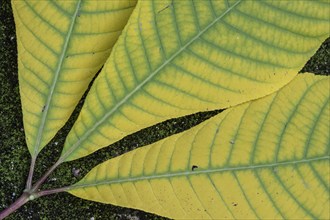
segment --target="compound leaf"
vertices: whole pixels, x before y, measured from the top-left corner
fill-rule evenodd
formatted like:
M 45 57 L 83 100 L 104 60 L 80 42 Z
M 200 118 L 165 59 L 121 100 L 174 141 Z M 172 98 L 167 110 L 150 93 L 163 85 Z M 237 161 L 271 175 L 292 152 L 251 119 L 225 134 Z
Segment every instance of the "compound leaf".
M 222 219 L 226 218 L 251 219 L 329 219 L 330 208 L 329 193 L 329 186 L 330 171 L 329 166 L 330 134 L 329 127 L 330 109 L 329 96 L 330 78 L 308 74 L 298 76 L 284 88 L 269 96 L 230 108 L 188 131 L 169 137 L 149 146 L 140 148 L 105 162 L 92 169 L 81 181 L 69 188 L 69 193 L 85 199 L 139 209 L 172 218 L 195 219 Z

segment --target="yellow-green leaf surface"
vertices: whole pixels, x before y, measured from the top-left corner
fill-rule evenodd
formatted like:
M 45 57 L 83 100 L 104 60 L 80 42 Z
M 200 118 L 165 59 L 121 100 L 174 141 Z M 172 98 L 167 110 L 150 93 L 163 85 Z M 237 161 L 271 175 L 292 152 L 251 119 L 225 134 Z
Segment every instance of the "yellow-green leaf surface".
M 58 1 L 12 0 L 12 3 L 16 26 L 18 50 L 18 64 L 20 89 L 27 145 L 31 154 L 35 157 L 39 152 L 65 123 L 95 74 L 101 67 L 109 55 L 111 50 L 127 21 L 136 3 L 130 0 L 118 1 L 94 1 L 90 0 Z
M 68 191 L 74 195 L 86 199 L 144 210 L 172 218 L 195 219 L 211 218 L 216 219 L 232 218 L 245 219 L 329 219 L 330 208 L 329 199 L 330 174 L 329 157 L 330 144 L 329 129 L 330 109 L 329 96 L 330 78 L 308 74 L 297 76 L 293 81 L 278 92 L 260 99 L 236 106 L 227 110 L 186 132 L 178 134 L 149 146 L 135 150 L 105 162 L 96 167 Z
M 206 110 L 224 108 L 267 95 L 279 89 L 291 80 L 329 34 L 329 3 L 320 1 L 198 1 L 179 0 L 169 1 L 154 1 L 146 0 L 139 2 L 105 66 L 91 89 L 81 113 L 68 137 L 60 160 L 67 161 L 81 157 L 110 144 L 133 132 L 167 119 Z

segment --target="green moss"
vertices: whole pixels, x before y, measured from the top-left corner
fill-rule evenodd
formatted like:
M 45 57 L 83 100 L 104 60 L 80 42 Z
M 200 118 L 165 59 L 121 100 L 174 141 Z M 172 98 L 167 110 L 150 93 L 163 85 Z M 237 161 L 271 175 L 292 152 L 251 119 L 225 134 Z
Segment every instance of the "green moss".
M 1 13 L 0 24 L 1 29 L 0 40 L 1 44 L 0 75 L 0 186 L 0 211 L 11 204 L 22 192 L 25 187 L 25 183 L 29 168 L 30 156 L 25 144 L 17 76 L 17 60 L 16 42 L 13 18 L 9 1 L 4 1 L 1 5 Z M 146 129 L 127 137 L 110 147 L 102 149 L 87 157 L 68 163 L 62 164 L 50 177 L 44 185 L 45 188 L 59 187 L 71 184 L 77 181 L 93 167 L 101 162 L 143 145 L 148 144 L 172 134 L 185 130 L 217 114 L 219 111 L 200 113 L 177 119 L 170 120 Z M 74 197 L 67 193 L 62 193 L 41 198 L 30 202 L 11 215 L 8 219 L 88 219 L 93 218 L 98 219 L 165 219 L 160 217 L 140 211 L 87 201 Z M 41 153 L 37 161 L 35 177 L 40 177 L 56 160 L 60 154 L 66 136 L 76 117 L 83 102 L 81 102 L 70 120 Z M 308 62 L 301 72 L 312 72 L 329 75 L 330 69 L 328 64 L 330 52 L 330 40 L 328 39 L 313 58 Z M 81 170 L 78 176 L 74 176 L 72 172 L 73 168 Z
M 320 47 L 319 49 L 313 57 L 309 60 L 301 71 L 300 70 L 301 73 L 306 72 L 312 72 L 316 74 L 325 75 L 330 75 L 330 58 L 329 60 L 330 54 L 330 38 L 328 38 Z

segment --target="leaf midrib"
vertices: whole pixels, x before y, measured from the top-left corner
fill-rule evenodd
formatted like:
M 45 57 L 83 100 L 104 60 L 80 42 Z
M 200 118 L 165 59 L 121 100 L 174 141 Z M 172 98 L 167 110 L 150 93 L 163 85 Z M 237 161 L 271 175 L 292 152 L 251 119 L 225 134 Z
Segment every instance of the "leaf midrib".
M 238 0 L 236 3 L 231 6 L 223 13 L 203 29 L 194 37 L 184 45 L 175 53 L 164 62 L 155 70 L 144 80 L 134 89 L 129 93 L 119 102 L 113 107 L 111 111 L 107 112 L 99 121 L 95 123 L 93 127 L 86 132 L 83 136 L 79 138 L 77 142 L 63 154 L 61 156 L 59 159 L 59 162 L 62 162 L 66 160 L 80 145 L 93 131 L 105 121 L 115 112 L 130 98 L 138 91 L 140 90 L 140 88 L 150 81 L 157 73 L 165 67 L 175 58 L 180 54 L 190 45 L 196 40 L 204 33 L 222 18 L 226 15 L 232 10 L 240 3 L 242 2 L 242 0 Z
M 252 170 L 270 168 L 284 166 L 301 164 L 314 162 L 326 160 L 330 159 L 329 155 L 323 156 L 307 159 L 296 160 L 283 162 L 272 163 L 268 164 L 252 165 L 234 167 L 230 167 L 200 170 L 188 171 L 172 173 L 167 173 L 155 175 L 126 178 L 111 180 L 96 181 L 95 183 L 83 183 L 79 184 L 79 182 L 76 184 L 68 187 L 66 191 L 81 188 L 105 185 L 115 184 L 120 183 L 118 184 L 129 182 L 133 182 L 145 180 L 159 179 L 163 178 L 184 177 L 195 175 L 204 174 L 216 173 L 237 171 Z
M 77 3 L 75 11 L 73 15 L 71 23 L 64 42 L 63 48 L 55 73 L 49 92 L 42 116 L 39 129 L 38 132 L 34 149 L 34 153 L 33 157 L 37 155 L 39 151 L 41 142 L 42 139 L 47 117 L 49 112 L 49 107 L 53 97 L 54 91 L 56 87 L 60 73 L 60 72 L 62 68 L 65 56 L 68 49 L 69 42 L 73 31 L 78 12 L 81 6 L 81 1 L 83 0 L 79 0 Z

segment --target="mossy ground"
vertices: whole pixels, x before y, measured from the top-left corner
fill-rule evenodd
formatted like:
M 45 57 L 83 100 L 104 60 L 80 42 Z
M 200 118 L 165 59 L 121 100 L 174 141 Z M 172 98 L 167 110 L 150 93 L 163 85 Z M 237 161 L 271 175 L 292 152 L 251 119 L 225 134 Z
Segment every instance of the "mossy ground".
M 18 86 L 16 41 L 14 25 L 10 3 L 8 0 L 1 3 L 0 20 L 0 41 L 1 45 L 0 58 L 0 210 L 4 209 L 19 197 L 24 189 L 30 161 L 30 156 L 25 143 L 19 92 Z M 62 164 L 51 176 L 44 185 L 45 188 L 51 188 L 65 186 L 73 183 L 83 176 L 93 167 L 103 161 L 131 150 L 134 148 L 148 144 L 172 134 L 185 130 L 218 113 L 212 112 L 200 113 L 182 118 L 168 121 L 154 126 L 127 137 L 110 147 L 101 150 L 94 154 L 76 161 Z M 140 211 L 87 201 L 74 197 L 67 193 L 62 193 L 44 197 L 28 203 L 7 219 L 120 219 L 164 219 L 157 216 Z M 82 100 L 70 120 L 38 157 L 35 174 L 35 179 L 41 176 L 56 160 L 60 154 L 66 136 L 79 111 L 83 101 Z M 301 72 L 311 72 L 329 75 L 330 40 L 328 39 L 313 58 L 307 63 Z M 72 169 L 79 169 L 80 173 L 77 177 L 73 175 Z

